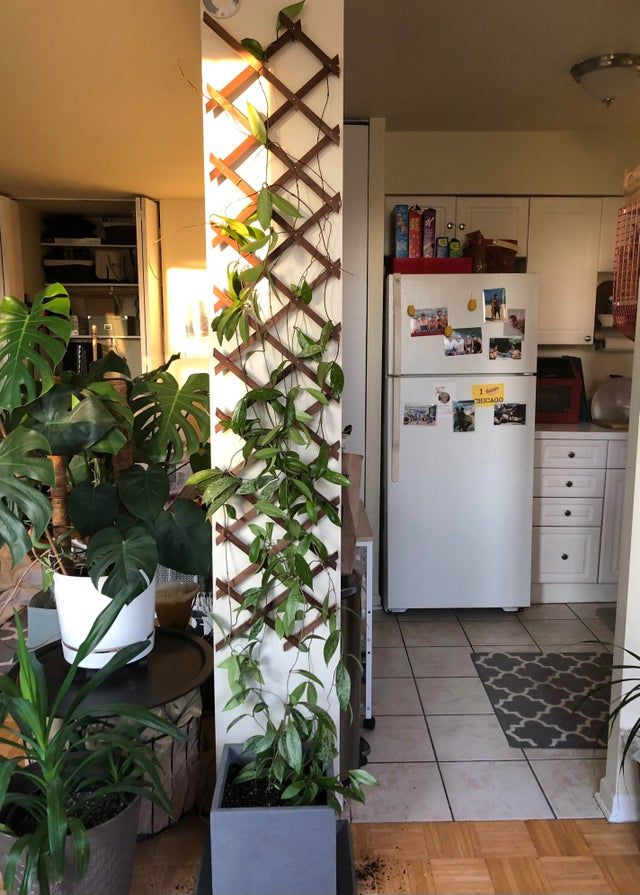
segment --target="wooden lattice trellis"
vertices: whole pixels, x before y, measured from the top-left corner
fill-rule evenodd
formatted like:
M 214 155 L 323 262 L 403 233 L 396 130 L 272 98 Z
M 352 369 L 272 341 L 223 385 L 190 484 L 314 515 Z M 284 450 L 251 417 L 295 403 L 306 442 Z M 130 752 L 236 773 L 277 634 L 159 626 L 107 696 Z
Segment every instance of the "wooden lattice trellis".
M 238 173 L 238 169 L 261 145 L 251 133 L 249 120 L 236 104 L 250 85 L 262 77 L 282 99 L 277 109 L 271 111 L 265 122 L 267 133 L 274 125 L 292 115 L 303 115 L 320 136 L 298 160 L 293 158 L 279 145 L 268 139 L 266 148 L 282 165 L 284 172 L 268 186 L 274 193 L 300 181 L 319 201 L 321 206 L 295 226 L 275 211 L 273 218 L 284 236 L 268 257 L 275 262 L 294 247 L 302 248 L 322 269 L 309 285 L 314 293 L 329 280 L 341 278 L 341 263 L 321 251 L 309 238 L 313 230 L 342 208 L 340 192 L 332 193 L 310 173 L 310 167 L 329 147 L 340 145 L 340 126 L 329 126 L 304 100 L 330 77 L 340 77 L 339 57 L 329 58 L 305 32 L 301 23 L 281 15 L 282 33 L 266 49 L 264 63 L 253 56 L 213 18 L 205 12 L 202 19 L 246 64 L 245 68 L 220 90 L 208 84 L 206 111 L 216 116 L 224 111 L 249 134 L 224 159 L 210 152 L 210 180 L 227 179 L 247 198 L 247 205 L 234 217 L 243 222 L 256 210 L 257 190 Z M 317 387 L 316 373 L 305 360 L 295 355 L 278 335 L 278 327 L 295 311 L 301 312 L 320 328 L 328 322 L 318 310 L 300 300 L 290 286 L 272 272 L 272 281 L 283 302 L 282 307 L 262 324 L 248 316 L 253 331 L 247 341 L 227 353 L 214 348 L 215 372 L 235 374 L 250 390 L 264 386 L 243 369 L 242 358 L 263 340 L 287 362 L 278 379 L 280 383 L 296 372 L 309 380 L 309 384 Z M 320 65 L 319 70 L 295 91 L 282 82 L 269 66 L 278 53 L 293 42 L 304 47 Z M 253 506 L 231 523 L 216 525 L 216 543 L 229 543 L 249 559 L 249 547 L 242 537 L 244 529 L 260 514 Z M 260 568 L 250 562 L 229 581 L 216 577 L 216 598 L 229 597 L 238 604 L 242 603 L 241 585 Z M 296 634 L 285 639 L 283 649 L 289 650 L 322 624 L 322 604 L 308 588 L 303 588 L 305 598 L 317 613 Z M 273 631 L 276 625 L 271 615 L 290 593 L 286 589 L 273 597 L 258 613 Z M 240 256 L 239 246 L 212 221 L 212 247 L 229 246 Z M 255 617 L 236 626 L 215 645 L 220 651 L 233 639 L 245 635 L 255 621 Z M 318 565 L 313 572 L 314 578 L 324 570 L 337 568 L 338 554 L 335 550 L 322 566 Z M 216 311 L 230 303 L 228 293 L 215 286 Z M 331 458 L 339 459 L 340 442 L 326 444 Z M 304 410 L 315 416 L 321 412 L 323 405 L 318 400 Z M 257 255 L 242 254 L 244 261 L 253 266 L 262 264 Z M 217 408 L 217 432 L 228 415 Z M 319 446 L 325 443 L 320 434 L 309 429 L 312 439 Z M 340 342 L 340 324 L 332 329 L 331 341 Z M 329 401 L 334 399 L 331 389 L 324 385 L 323 391 Z M 274 553 L 286 546 L 286 540 L 280 540 L 273 548 Z M 250 494 L 242 498 L 255 505 L 257 499 Z M 334 507 L 339 507 L 339 497 L 330 501 Z M 313 525 L 309 519 L 303 526 L 307 529 Z M 240 472 L 242 463 L 232 471 Z M 335 602 L 329 611 L 336 612 Z

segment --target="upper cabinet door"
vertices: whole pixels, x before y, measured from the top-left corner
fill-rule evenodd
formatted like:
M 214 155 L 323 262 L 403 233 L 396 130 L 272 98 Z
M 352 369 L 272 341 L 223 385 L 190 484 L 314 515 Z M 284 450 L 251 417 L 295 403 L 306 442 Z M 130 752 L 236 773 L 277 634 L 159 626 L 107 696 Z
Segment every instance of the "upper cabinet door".
M 529 248 L 527 270 L 540 275 L 540 294 L 538 340 L 540 344 L 591 344 L 593 340 L 594 315 L 602 205 L 602 199 L 584 198 L 531 198 L 530 203 Z
M 618 212 L 624 201 L 622 197 L 606 197 L 603 199 L 601 223 L 599 257 L 598 266 L 598 270 L 602 272 L 612 272 L 614 267 L 615 241 L 617 224 Z
M 162 274 L 160 248 L 159 209 L 158 203 L 145 198 L 136 198 L 137 259 L 139 288 L 139 309 L 142 371 L 146 372 L 159 366 L 164 362 L 164 329 L 162 295 Z
M 459 197 L 456 203 L 456 234 L 464 243 L 464 237 L 467 233 L 480 230 L 485 238 L 492 239 L 518 240 L 518 256 L 527 256 L 529 207 L 529 199 L 518 197 Z
M 20 222 L 19 206 L 17 201 L 0 196 L 0 299 L 7 294 L 22 301 L 24 294 L 23 267 Z
M 429 207 L 436 209 L 436 237 L 446 236 L 450 238 L 459 234 L 456 228 L 456 198 L 452 196 L 407 195 L 385 196 L 385 213 L 387 225 L 385 229 L 385 255 L 392 255 L 394 250 L 393 227 L 393 209 L 397 204 L 417 205 L 424 209 Z

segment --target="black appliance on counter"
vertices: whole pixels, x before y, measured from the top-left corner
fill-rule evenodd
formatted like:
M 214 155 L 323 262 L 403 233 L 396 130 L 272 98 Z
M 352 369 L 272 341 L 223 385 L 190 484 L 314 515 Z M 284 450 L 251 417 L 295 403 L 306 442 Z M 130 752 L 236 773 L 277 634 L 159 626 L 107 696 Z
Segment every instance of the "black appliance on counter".
M 551 357 L 539 356 L 537 364 L 536 412 L 536 424 L 573 424 L 589 421 L 589 416 L 582 367 L 580 358 L 571 356 Z

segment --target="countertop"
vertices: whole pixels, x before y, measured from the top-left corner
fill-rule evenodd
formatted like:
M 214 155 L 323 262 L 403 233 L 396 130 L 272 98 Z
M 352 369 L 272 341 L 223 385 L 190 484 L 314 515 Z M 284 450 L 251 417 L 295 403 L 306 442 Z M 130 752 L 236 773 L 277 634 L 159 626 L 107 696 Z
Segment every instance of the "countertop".
M 628 440 L 628 431 L 626 430 L 604 428 L 591 423 L 579 423 L 570 425 L 566 424 L 544 424 L 536 425 L 535 432 L 536 438 L 555 439 L 561 440 L 577 436 L 581 438 L 589 439 Z

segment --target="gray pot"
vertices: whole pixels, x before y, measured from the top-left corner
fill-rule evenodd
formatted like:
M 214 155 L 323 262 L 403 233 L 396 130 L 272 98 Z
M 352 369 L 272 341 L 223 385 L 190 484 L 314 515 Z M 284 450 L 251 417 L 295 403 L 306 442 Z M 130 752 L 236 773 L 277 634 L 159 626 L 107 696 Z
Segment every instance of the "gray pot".
M 241 751 L 241 746 L 226 744 L 222 753 L 211 810 L 211 832 L 213 895 L 325 895 L 336 895 L 336 813 L 330 806 L 303 806 L 259 808 L 222 808 L 222 799 L 231 765 L 245 765 L 251 759 Z
M 88 831 L 87 834 L 90 846 L 90 859 L 86 874 L 78 881 L 76 876 L 74 853 L 68 836 L 65 852 L 67 870 L 61 882 L 51 886 L 51 895 L 129 895 L 133 873 L 140 799 L 136 798 L 127 808 L 111 820 Z M 6 857 L 15 839 L 7 834 L 0 833 L 0 866 L 4 868 Z M 39 895 L 40 890 L 37 884 L 31 891 L 31 895 Z M 19 884 L 10 894 L 18 891 Z M 18 870 L 18 879 L 22 878 Z

